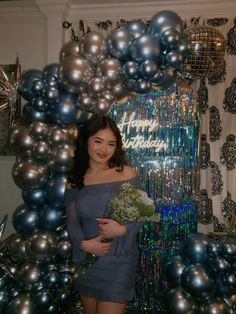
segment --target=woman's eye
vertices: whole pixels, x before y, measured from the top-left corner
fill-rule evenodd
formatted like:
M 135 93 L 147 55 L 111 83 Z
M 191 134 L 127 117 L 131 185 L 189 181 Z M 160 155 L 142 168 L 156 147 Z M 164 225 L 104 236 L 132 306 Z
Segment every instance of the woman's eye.
M 115 144 L 109 144 L 109 146 L 114 147 L 115 147 Z
M 94 140 L 95 143 L 101 143 L 101 141 L 99 140 Z

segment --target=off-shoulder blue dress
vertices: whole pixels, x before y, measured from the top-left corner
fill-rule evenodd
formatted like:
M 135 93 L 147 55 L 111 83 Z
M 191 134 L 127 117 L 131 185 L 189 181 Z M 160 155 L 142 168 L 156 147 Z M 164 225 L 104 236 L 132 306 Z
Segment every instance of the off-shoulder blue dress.
M 98 258 L 95 264 L 90 266 L 87 271 L 79 276 L 76 283 L 76 287 L 81 295 L 92 297 L 98 300 L 115 302 L 120 303 L 125 303 L 129 301 L 134 297 L 135 291 L 135 276 L 137 267 L 138 255 L 138 248 L 136 238 L 137 233 L 143 224 L 140 223 L 131 223 L 126 225 L 127 231 L 125 235 L 114 239 L 110 250 L 104 255 Z M 65 201 L 67 221 L 67 228 L 72 242 L 73 252 L 73 260 L 78 267 L 86 254 L 80 250 L 80 244 L 82 239 L 89 239 L 98 236 L 98 227 L 96 218 L 107 216 L 105 209 L 109 201 L 117 194 L 122 183 L 128 182 L 143 190 L 143 188 L 137 176 L 126 181 L 113 182 L 89 185 L 85 186 L 81 189 L 67 189 L 65 192 Z

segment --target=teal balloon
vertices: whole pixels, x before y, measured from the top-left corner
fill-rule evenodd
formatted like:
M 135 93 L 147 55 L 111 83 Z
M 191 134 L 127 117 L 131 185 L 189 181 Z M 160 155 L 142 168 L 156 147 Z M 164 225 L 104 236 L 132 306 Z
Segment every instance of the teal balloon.
M 126 29 L 135 39 L 145 34 L 146 34 L 147 30 L 147 25 L 141 20 L 135 20 L 131 21 L 127 24 Z
M 181 277 L 181 287 L 195 299 L 198 300 L 207 299 L 211 298 L 214 294 L 216 290 L 214 279 L 209 269 L 199 263 L 195 263 L 197 264 L 190 264 L 185 267 L 182 272 Z
M 12 222 L 14 227 L 17 232 L 23 235 L 27 235 L 32 233 L 35 230 L 39 228 L 39 211 L 35 209 L 32 209 L 25 204 L 22 204 L 16 208 L 13 214 L 12 218 Z
M 149 33 L 153 36 L 159 41 L 162 35 L 166 30 L 170 29 L 174 29 L 177 33 L 182 34 L 183 32 L 184 26 L 182 20 L 178 14 L 173 11 L 168 10 L 164 10 L 159 12 L 152 17 L 150 23 L 149 22 L 148 33 Z

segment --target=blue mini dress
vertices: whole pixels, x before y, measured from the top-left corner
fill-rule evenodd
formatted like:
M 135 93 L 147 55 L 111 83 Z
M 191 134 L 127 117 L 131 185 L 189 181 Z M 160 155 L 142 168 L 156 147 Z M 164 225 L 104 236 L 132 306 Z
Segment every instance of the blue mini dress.
M 101 301 L 108 301 L 120 303 L 126 303 L 133 299 L 135 292 L 135 279 L 138 257 L 138 248 L 136 238 L 137 233 L 143 224 L 135 222 L 133 223 L 125 224 L 127 231 L 125 235 L 114 239 L 110 250 L 104 255 L 99 257 L 95 263 L 88 268 L 86 272 L 80 275 L 77 280 L 76 284 L 79 294 L 94 298 Z M 75 188 L 65 190 L 65 201 L 67 228 L 72 242 L 73 252 L 73 261 L 78 267 L 87 254 L 80 249 L 81 239 L 90 239 L 97 236 L 99 231 L 96 218 L 107 216 L 106 209 L 107 205 L 112 198 L 116 196 L 122 183 L 128 182 L 140 189 L 144 190 L 137 176 L 129 180 L 89 185 L 85 186 L 79 190 Z

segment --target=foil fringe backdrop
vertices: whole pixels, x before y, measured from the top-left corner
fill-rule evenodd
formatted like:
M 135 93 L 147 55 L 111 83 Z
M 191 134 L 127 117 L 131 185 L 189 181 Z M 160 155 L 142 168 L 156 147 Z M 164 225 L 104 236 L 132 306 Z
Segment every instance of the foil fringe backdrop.
M 149 195 L 154 200 L 157 212 L 161 214 L 161 224 L 150 223 L 144 225 L 138 236 L 140 255 L 136 283 L 136 298 L 128 306 L 126 314 L 160 314 L 165 313 L 163 301 L 163 296 L 169 288 L 163 273 L 163 265 L 168 257 L 179 254 L 183 239 L 189 234 L 197 231 L 197 197 L 199 192 L 198 181 L 198 148 L 200 123 L 196 96 L 192 89 L 180 79 L 172 87 L 164 91 L 153 91 L 145 95 L 131 95 L 125 104 L 113 105 L 111 115 L 120 127 L 126 143 L 138 137 L 142 138 L 142 144 L 150 139 L 159 141 L 165 145 L 157 152 L 154 147 L 129 147 L 125 148 L 128 161 L 136 170 Z M 155 123 L 154 129 L 149 125 L 144 126 L 147 121 Z M 138 123 L 143 123 L 141 127 Z

